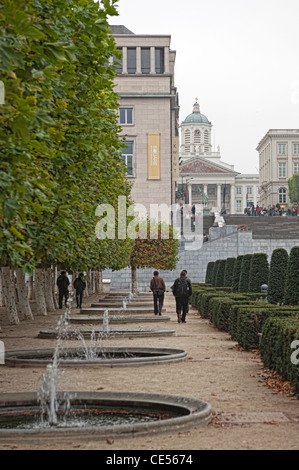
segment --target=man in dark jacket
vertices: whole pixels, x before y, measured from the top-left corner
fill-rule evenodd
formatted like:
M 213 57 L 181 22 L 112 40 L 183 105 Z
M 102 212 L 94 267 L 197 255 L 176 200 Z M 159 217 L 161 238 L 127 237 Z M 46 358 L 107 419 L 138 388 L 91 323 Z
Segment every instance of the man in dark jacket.
M 181 272 L 180 277 L 176 279 L 172 288 L 173 294 L 176 299 L 176 311 L 179 324 L 182 320 L 182 323 L 186 323 L 186 315 L 188 308 L 189 297 L 191 296 L 192 292 L 192 286 L 190 280 L 186 276 L 186 272 L 185 270 Z
M 159 276 L 159 272 L 157 271 L 156 270 L 150 284 L 150 288 L 153 293 L 154 307 L 154 314 L 157 315 L 157 314 L 162 315 L 162 311 L 164 300 L 164 294 L 166 290 L 166 288 L 165 283 L 163 278 Z
M 84 280 L 83 273 L 80 273 L 78 277 L 75 280 L 73 284 L 76 291 L 76 298 L 77 308 L 81 308 L 82 304 L 82 300 L 84 291 L 86 287 L 86 283 Z
M 67 305 L 68 295 L 68 289 L 69 283 L 70 283 L 65 271 L 62 271 L 60 275 L 57 279 L 57 284 L 59 292 L 59 308 L 62 309 L 63 299 L 64 297 L 65 299 L 65 306 Z

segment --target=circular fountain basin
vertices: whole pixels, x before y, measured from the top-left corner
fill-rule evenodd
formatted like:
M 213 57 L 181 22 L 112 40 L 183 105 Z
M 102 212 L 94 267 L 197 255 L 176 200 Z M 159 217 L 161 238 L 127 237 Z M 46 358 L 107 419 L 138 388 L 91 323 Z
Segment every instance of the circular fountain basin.
M 109 328 L 109 333 L 104 333 L 102 329 L 80 328 L 82 329 L 69 329 L 63 332 L 63 338 L 72 340 L 73 339 L 77 339 L 78 332 L 85 338 L 90 338 L 93 333 L 97 336 L 102 334 L 109 338 L 145 337 L 166 336 L 170 336 L 175 335 L 176 331 L 172 329 L 152 329 L 138 328 L 134 329 L 130 328 L 123 328 L 113 329 Z M 56 330 L 42 330 L 38 335 L 39 338 L 48 339 L 58 339 L 58 334 Z
M 128 307 L 124 310 L 122 307 L 118 308 L 109 308 L 109 315 L 135 315 L 152 314 L 153 316 L 153 308 L 133 307 Z M 107 307 L 99 307 L 97 308 L 81 308 L 80 310 L 80 314 L 84 315 L 99 314 L 104 313 L 107 309 Z
M 129 315 L 109 315 L 109 324 L 114 323 L 127 323 L 150 322 L 157 322 L 170 321 L 170 317 L 165 316 L 153 315 L 147 315 L 142 316 L 138 315 L 127 316 Z M 104 317 L 103 315 L 81 315 L 77 314 L 76 316 L 70 317 L 68 319 L 69 323 L 86 323 L 90 324 L 99 323 L 103 323 Z
M 31 438 L 35 433 L 41 436 L 54 437 L 58 434 L 63 435 L 64 438 L 76 435 L 89 435 L 91 439 L 102 436 L 106 439 L 118 435 L 133 435 L 137 433 L 146 434 L 163 432 L 167 431 L 176 432 L 182 429 L 189 429 L 195 426 L 205 426 L 210 422 L 212 411 L 209 403 L 191 398 L 163 395 L 135 393 L 101 392 L 57 392 L 58 403 L 66 393 L 70 396 L 71 421 L 63 420 L 55 426 L 37 424 L 40 411 L 36 393 L 16 393 L 0 395 L 0 437 L 18 435 Z M 120 422 L 112 418 L 118 415 L 128 418 Z M 93 416 L 92 422 L 84 419 L 88 414 Z M 137 414 L 142 419 L 132 420 L 132 416 L 136 418 Z M 103 416 L 110 419 L 103 420 Z
M 95 348 L 95 358 L 86 358 L 86 353 L 83 348 L 77 348 L 61 348 L 59 351 L 59 363 L 64 367 L 72 366 L 89 367 L 106 367 L 141 366 L 177 362 L 187 359 L 187 351 L 177 349 L 155 348 L 133 348 L 129 347 L 115 348 Z M 45 366 L 51 363 L 53 359 L 54 349 L 44 349 L 42 350 L 29 350 L 13 351 L 5 353 L 5 365 L 10 366 L 30 367 Z

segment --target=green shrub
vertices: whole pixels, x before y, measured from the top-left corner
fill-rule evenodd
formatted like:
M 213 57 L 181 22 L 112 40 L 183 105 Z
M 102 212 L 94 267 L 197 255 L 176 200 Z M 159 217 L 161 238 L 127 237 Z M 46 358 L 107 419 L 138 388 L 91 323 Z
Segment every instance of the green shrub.
M 225 267 L 224 278 L 224 284 L 222 284 L 226 287 L 232 287 L 233 275 L 234 267 L 236 260 L 236 258 L 230 257 L 231 258 L 227 258 Z
M 219 267 L 220 263 L 220 260 L 216 260 L 214 263 L 212 271 L 211 280 L 211 284 L 214 288 L 216 285 L 216 280 Z
M 299 316 L 293 314 L 286 318 L 272 317 L 266 321 L 262 334 L 260 348 L 261 357 L 264 364 L 269 369 L 277 371 L 282 377 L 290 382 L 294 388 L 296 393 L 299 394 L 299 364 L 293 363 L 292 359 L 296 359 L 296 351 L 291 347 L 293 342 L 299 340 Z
M 244 255 L 240 255 L 238 256 L 237 257 L 234 266 L 232 284 L 232 291 L 234 292 L 238 292 L 239 290 L 239 282 L 240 278 L 241 268 L 242 259 Z
M 253 255 L 251 254 L 247 254 L 242 257 L 240 274 L 239 287 L 239 289 L 238 287 L 239 292 L 248 292 L 249 290 L 249 276 L 251 261 Z
M 261 286 L 264 284 L 268 284 L 269 274 L 269 265 L 267 259 L 267 255 L 263 253 L 256 253 L 252 255 L 250 267 L 249 280 L 249 292 L 261 292 Z
M 215 286 L 218 287 L 223 287 L 224 285 L 224 275 L 225 271 L 226 261 L 225 259 L 221 259 L 218 263 L 218 267 L 216 276 L 215 281 Z
M 270 265 L 269 281 L 268 294 L 268 301 L 272 304 L 279 304 L 283 303 L 285 292 L 286 277 L 288 265 L 288 261 L 289 257 L 288 253 L 284 248 L 280 248 L 273 251 L 271 258 Z
M 214 263 L 216 262 L 212 262 L 212 261 L 208 263 L 207 266 L 205 280 L 206 283 L 211 284 L 213 271 Z
M 298 290 L 299 282 L 299 247 L 297 246 L 291 249 L 288 264 L 286 283 L 285 292 L 284 303 L 291 305 L 299 305 L 299 288 Z

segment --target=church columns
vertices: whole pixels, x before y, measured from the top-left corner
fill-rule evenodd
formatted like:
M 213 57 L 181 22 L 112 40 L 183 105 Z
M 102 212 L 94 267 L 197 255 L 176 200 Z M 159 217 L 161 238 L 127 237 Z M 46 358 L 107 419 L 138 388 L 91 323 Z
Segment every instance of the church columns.
M 232 184 L 230 186 L 230 199 L 231 197 L 230 206 L 230 212 L 231 214 L 235 214 L 235 186 L 236 185 Z
M 221 185 L 222 187 L 221 183 L 217 183 L 217 206 L 219 210 L 220 211 L 222 207 L 221 204 Z
M 189 201 L 189 205 L 192 205 L 192 184 L 190 183 L 188 183 L 187 190 L 188 188 Z

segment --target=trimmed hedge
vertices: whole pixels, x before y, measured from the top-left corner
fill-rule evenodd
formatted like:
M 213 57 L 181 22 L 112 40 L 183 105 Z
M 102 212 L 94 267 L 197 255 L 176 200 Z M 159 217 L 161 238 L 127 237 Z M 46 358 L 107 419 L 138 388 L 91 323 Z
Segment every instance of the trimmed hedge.
M 236 260 L 236 258 L 230 257 L 231 258 L 227 258 L 225 267 L 224 278 L 224 287 L 230 287 L 232 286 L 233 276 L 234 267 Z
M 291 347 L 292 343 L 299 340 L 299 318 L 298 314 L 283 318 L 275 317 L 269 318 L 265 324 L 261 340 L 260 349 L 261 357 L 264 364 L 269 369 L 277 371 L 283 378 L 289 381 L 294 388 L 296 393 L 299 394 L 299 364 L 293 363 L 298 356 L 295 349 Z M 297 350 L 298 350 L 298 346 L 295 345 Z
M 284 300 L 284 304 L 299 305 L 299 291 L 298 287 L 299 283 L 299 247 L 297 246 L 291 249 L 289 259 L 287 272 L 286 287 L 286 292 Z
M 249 276 L 252 256 L 251 254 L 248 254 L 244 255 L 241 262 L 241 266 L 239 284 L 238 291 L 241 292 L 248 292 L 249 290 Z
M 214 264 L 216 262 L 209 262 L 207 265 L 205 280 L 206 283 L 209 284 L 211 283 L 212 279 L 213 270 Z
M 234 292 L 238 292 L 239 290 L 239 283 L 241 271 L 241 267 L 242 261 L 244 255 L 240 255 L 238 256 L 237 256 L 234 267 L 232 283 L 232 291 Z
M 269 265 L 267 259 L 267 255 L 264 253 L 256 253 L 252 255 L 251 260 L 250 270 L 249 277 L 249 287 L 248 285 L 249 292 L 261 292 L 261 286 L 264 284 L 268 284 L 269 274 Z
M 279 248 L 274 250 L 271 257 L 270 266 L 269 282 L 268 293 L 268 301 L 272 304 L 279 304 L 283 303 L 285 292 L 285 287 L 289 256 L 287 251 L 283 248 Z

